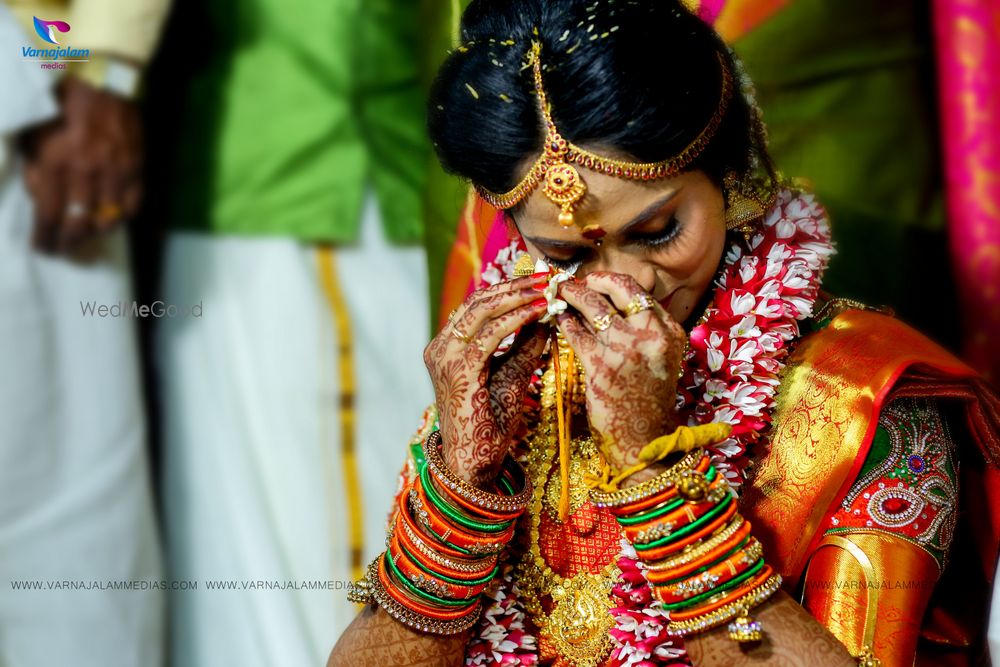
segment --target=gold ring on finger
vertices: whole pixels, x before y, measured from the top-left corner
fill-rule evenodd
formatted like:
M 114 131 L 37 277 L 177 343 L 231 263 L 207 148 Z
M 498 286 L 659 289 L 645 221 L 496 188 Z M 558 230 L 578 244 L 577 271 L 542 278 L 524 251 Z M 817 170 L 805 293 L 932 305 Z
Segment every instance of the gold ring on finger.
M 452 309 L 448 316 L 447 315 L 447 320 L 449 323 L 453 323 L 456 314 L 458 310 L 457 306 L 456 308 Z
M 630 302 L 625 307 L 623 311 L 626 317 L 632 316 L 645 311 L 653 309 L 655 305 L 654 299 L 648 294 L 642 293 L 634 296 Z
M 452 335 L 459 340 L 466 344 L 468 344 L 472 341 L 471 337 L 464 333 L 456 326 L 452 325 L 451 330 Z
M 601 332 L 605 331 L 611 327 L 613 316 L 610 312 L 603 315 L 595 317 L 592 322 L 596 331 Z
M 99 206 L 95 214 L 95 218 L 100 222 L 111 222 L 119 220 L 123 214 L 123 209 L 117 204 L 110 202 L 106 202 Z
M 476 338 L 471 340 L 469 344 L 477 349 L 481 353 L 485 354 L 487 350 L 486 349 L 483 343 L 479 338 Z

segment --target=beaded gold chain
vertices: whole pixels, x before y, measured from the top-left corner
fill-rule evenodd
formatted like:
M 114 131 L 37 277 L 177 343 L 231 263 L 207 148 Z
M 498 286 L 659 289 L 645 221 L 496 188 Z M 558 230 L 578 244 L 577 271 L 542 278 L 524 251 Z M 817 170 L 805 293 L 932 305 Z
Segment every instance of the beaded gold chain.
M 550 641 L 563 657 L 576 667 L 594 667 L 604 660 L 612 648 L 610 631 L 614 624 L 614 618 L 609 612 L 612 606 L 611 590 L 621 573 L 617 566 L 617 554 L 596 573 L 582 572 L 566 578 L 552 570 L 540 551 L 541 515 L 560 493 L 554 489 L 559 481 L 550 474 L 558 456 L 556 445 L 555 374 L 551 364 L 543 376 L 541 408 L 538 424 L 528 439 L 527 472 L 534 482 L 532 500 L 529 511 L 529 544 L 516 567 L 516 579 L 524 607 L 539 628 L 541 636 Z M 571 508 L 578 509 L 587 490 L 582 481 L 583 472 L 589 467 L 599 466 L 599 454 L 593 438 L 585 437 L 572 441 L 576 455 L 571 470 L 582 496 L 571 491 Z M 551 596 L 554 606 L 551 613 L 546 614 L 541 601 L 545 595 Z M 582 400 L 582 392 L 566 397 L 572 403 Z

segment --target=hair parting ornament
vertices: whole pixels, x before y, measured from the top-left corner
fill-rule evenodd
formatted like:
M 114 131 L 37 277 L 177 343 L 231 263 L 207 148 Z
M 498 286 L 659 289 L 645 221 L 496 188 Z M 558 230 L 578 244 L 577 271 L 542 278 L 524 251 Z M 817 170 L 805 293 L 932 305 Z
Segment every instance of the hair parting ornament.
M 722 54 L 717 54 L 722 76 L 722 83 L 719 104 L 707 124 L 695 139 L 677 155 L 664 161 L 649 163 L 628 162 L 599 156 L 568 141 L 560 134 L 553 120 L 551 106 L 543 86 L 541 55 L 542 47 L 540 41 L 532 40 L 525 67 L 532 67 L 536 96 L 546 130 L 544 150 L 521 181 L 509 192 L 495 193 L 477 185 L 478 194 L 488 203 L 500 210 L 513 208 L 527 197 L 541 184 L 546 197 L 560 208 L 559 221 L 564 228 L 575 225 L 574 210 L 586 194 L 587 187 L 577 167 L 583 167 L 606 175 L 634 180 L 655 180 L 675 177 L 691 164 L 710 142 L 724 117 L 733 93 L 733 79 Z M 582 227 L 582 236 L 598 242 L 606 233 L 596 223 Z

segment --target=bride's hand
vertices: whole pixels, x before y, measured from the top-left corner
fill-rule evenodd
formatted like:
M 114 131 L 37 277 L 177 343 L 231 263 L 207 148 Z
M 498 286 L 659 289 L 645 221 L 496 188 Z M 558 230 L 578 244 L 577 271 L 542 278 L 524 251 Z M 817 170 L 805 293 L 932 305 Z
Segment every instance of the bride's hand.
M 424 360 L 435 390 L 445 461 L 460 477 L 480 486 L 485 486 L 496 476 L 522 417 L 524 394 L 544 348 L 546 327 L 534 323 L 547 309 L 542 292 L 548 280 L 548 274 L 537 274 L 482 289 L 470 295 L 451 317 L 450 321 L 425 349 Z M 492 357 L 501 341 L 520 327 L 521 331 L 509 352 L 501 357 Z
M 634 298 L 647 293 L 628 275 L 599 272 L 590 274 L 583 280 L 564 283 L 559 295 L 572 307 L 558 318 L 559 328 L 580 359 L 586 374 L 587 409 L 592 431 L 603 438 L 606 445 L 604 452 L 610 464 L 621 469 L 637 463 L 639 451 L 657 437 L 671 433 L 679 423 L 675 408 L 677 380 L 686 337 L 684 330 L 657 304 L 652 308 L 627 317 L 620 313 Z

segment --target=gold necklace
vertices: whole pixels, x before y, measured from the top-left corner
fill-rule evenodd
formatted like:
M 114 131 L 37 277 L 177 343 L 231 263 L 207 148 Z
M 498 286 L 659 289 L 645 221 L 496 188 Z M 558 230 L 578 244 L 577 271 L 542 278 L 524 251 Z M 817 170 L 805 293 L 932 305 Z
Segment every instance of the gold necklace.
M 540 532 L 542 512 L 557 506 L 560 489 L 559 477 L 550 475 L 557 456 L 555 444 L 555 376 L 551 362 L 542 379 L 541 410 L 537 426 L 529 437 L 529 447 L 526 468 L 534 483 L 533 496 L 530 511 L 530 533 L 528 546 L 517 566 L 517 582 L 523 605 L 539 628 L 540 635 L 548 640 L 573 667 L 595 667 L 606 658 L 612 647 L 610 632 L 616 622 L 610 612 L 613 605 L 611 590 L 621 573 L 617 566 L 617 554 L 597 573 L 581 572 L 566 578 L 552 570 L 541 553 Z M 573 440 L 575 455 L 570 469 L 571 489 L 571 512 L 575 512 L 587 498 L 587 489 L 583 482 L 583 475 L 589 470 L 599 469 L 600 461 L 595 442 L 589 437 Z M 546 614 L 542 604 L 544 595 L 551 595 L 554 605 L 551 614 Z M 567 398 L 576 405 L 582 393 L 583 382 L 576 382 L 579 392 Z M 550 511 L 550 516 L 556 516 L 558 512 Z M 564 352 L 560 348 L 552 354 Z

